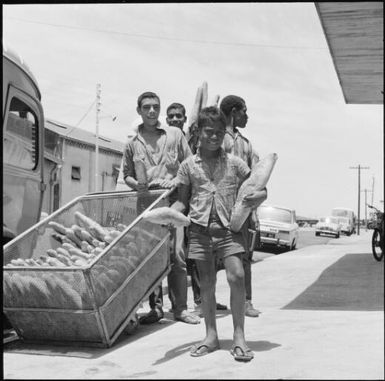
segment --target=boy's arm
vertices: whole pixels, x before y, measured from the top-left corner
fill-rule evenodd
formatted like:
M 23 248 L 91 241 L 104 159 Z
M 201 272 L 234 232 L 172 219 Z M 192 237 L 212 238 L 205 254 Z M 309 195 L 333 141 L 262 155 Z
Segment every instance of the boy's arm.
M 189 203 L 191 193 L 190 192 L 191 185 L 188 167 L 187 160 L 184 160 L 181 164 L 178 170 L 177 176 L 176 177 L 176 181 L 178 185 L 178 199 L 170 206 L 183 214 L 188 209 Z
M 125 147 L 123 154 L 123 178 L 126 184 L 133 189 L 137 190 L 138 191 L 143 191 L 147 189 L 147 186 L 143 186 L 142 184 L 138 184 L 138 182 L 135 177 L 135 168 L 133 158 L 133 151 L 129 141 Z
M 182 213 L 183 213 L 187 210 L 189 201 L 190 187 L 189 185 L 181 184 L 179 184 L 178 189 L 178 199 L 171 205 L 171 209 L 172 208 Z
M 265 188 L 262 190 L 254 190 L 244 197 L 243 202 L 247 207 L 255 207 L 256 205 L 260 205 L 261 203 L 267 199 L 267 189 Z M 251 172 L 250 170 L 245 163 L 241 160 L 240 162 L 239 160 L 239 174 L 242 179 L 243 177 L 243 180 L 240 185 L 250 177 Z

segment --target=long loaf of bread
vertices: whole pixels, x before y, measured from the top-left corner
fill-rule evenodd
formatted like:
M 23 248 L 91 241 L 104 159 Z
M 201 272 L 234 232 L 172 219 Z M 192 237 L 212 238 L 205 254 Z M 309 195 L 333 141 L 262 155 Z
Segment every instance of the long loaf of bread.
M 239 232 L 250 213 L 253 208 L 245 206 L 243 202 L 245 197 L 255 191 L 259 191 L 264 189 L 269 179 L 278 157 L 276 153 L 271 153 L 258 162 L 253 168 L 249 178 L 241 185 L 238 192 L 236 201 L 232 210 L 230 221 L 230 229 L 235 232 Z M 260 205 L 254 205 L 254 209 Z
M 190 223 L 190 219 L 184 215 L 180 212 L 172 208 L 168 207 L 159 207 L 143 213 L 143 219 L 154 223 L 163 225 L 172 224 L 175 226 L 188 226 Z

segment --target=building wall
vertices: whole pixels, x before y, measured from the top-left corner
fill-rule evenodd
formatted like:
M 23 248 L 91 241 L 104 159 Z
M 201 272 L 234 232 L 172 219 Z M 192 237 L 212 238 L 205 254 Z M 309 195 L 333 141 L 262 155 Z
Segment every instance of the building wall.
M 95 192 L 95 147 L 77 141 L 65 140 L 63 144 L 63 163 L 60 174 L 60 183 L 61 189 L 60 206 L 64 205 L 76 197 L 91 192 Z M 117 171 L 113 168 L 119 168 L 123 154 L 115 151 L 105 150 L 99 146 L 99 187 L 97 191 L 108 191 L 115 190 L 116 184 Z M 73 167 L 80 167 L 80 179 L 73 179 L 72 176 Z

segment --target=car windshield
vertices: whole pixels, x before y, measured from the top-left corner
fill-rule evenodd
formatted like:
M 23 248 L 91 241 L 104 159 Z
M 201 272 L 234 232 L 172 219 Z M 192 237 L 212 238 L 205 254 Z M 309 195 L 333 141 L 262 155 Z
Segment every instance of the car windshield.
M 320 218 L 320 222 L 333 223 L 338 224 L 338 219 L 334 217 L 323 217 L 325 218 Z
M 287 223 L 291 223 L 292 221 L 292 215 L 290 211 L 283 209 L 271 207 L 261 207 L 257 209 L 257 214 L 259 219 L 263 219 L 265 220 L 282 222 Z

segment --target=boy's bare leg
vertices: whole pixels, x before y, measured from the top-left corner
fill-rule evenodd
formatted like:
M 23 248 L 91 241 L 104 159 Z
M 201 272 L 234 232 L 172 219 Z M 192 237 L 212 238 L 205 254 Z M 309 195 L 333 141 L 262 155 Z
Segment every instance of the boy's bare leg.
M 247 348 L 247 346 L 244 334 L 245 306 L 245 293 L 244 272 L 242 260 L 237 254 L 224 258 L 224 264 L 225 266 L 227 279 L 230 287 L 230 301 L 233 320 L 234 331 L 233 340 L 233 345 L 243 348 Z
M 207 351 L 206 345 L 209 348 L 217 348 L 219 345 L 216 323 L 216 301 L 215 297 L 216 275 L 215 265 L 214 260 L 212 263 L 204 261 L 196 260 L 196 263 L 198 270 L 201 287 L 202 310 L 205 322 L 206 330 L 206 336 L 202 342 L 197 345 L 198 348 L 203 345 L 200 351 Z

